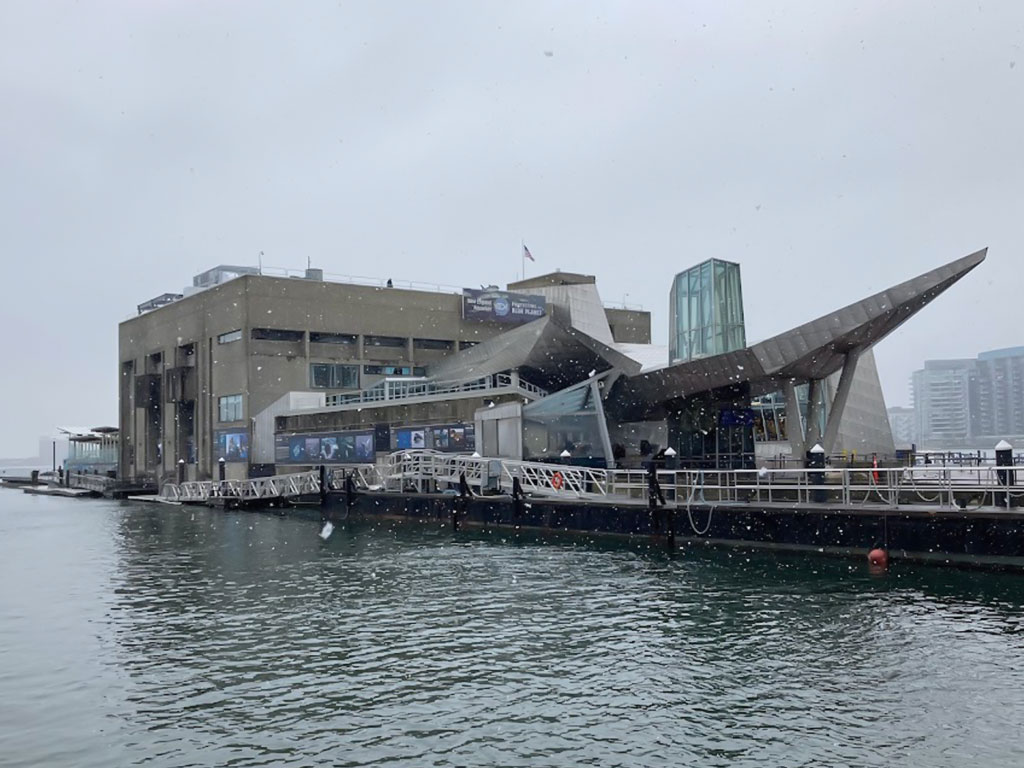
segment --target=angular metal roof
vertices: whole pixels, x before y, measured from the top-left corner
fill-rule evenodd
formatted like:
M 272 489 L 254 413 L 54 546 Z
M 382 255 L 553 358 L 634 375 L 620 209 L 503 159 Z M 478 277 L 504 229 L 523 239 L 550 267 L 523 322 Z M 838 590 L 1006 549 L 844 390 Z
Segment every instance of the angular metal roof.
M 842 368 L 847 351 L 869 347 L 884 338 L 985 259 L 988 249 L 982 249 L 762 342 L 738 351 L 673 365 L 647 373 L 622 377 L 617 381 L 608 398 L 610 405 L 618 404 L 619 418 L 641 417 L 661 410 L 665 403 L 697 393 L 748 382 L 753 394 L 777 390 L 785 381 L 822 379 Z
M 620 373 L 605 399 L 609 415 L 621 420 L 640 419 L 661 414 L 672 401 L 699 393 L 747 383 L 753 395 L 777 390 L 786 382 L 823 379 L 841 369 L 848 351 L 867 348 L 884 338 L 984 260 L 988 249 L 982 249 L 755 345 L 737 351 L 663 367 L 644 373 L 641 362 L 573 327 L 568 313 L 554 306 L 550 314 L 447 358 L 428 369 L 434 382 L 454 382 L 517 368 L 528 381 L 553 391 L 572 385 L 605 370 L 615 369 Z
M 525 380 L 552 391 L 572 385 L 598 372 L 616 368 L 628 374 L 640 372 L 641 364 L 606 344 L 571 326 L 556 307 L 552 313 L 453 355 L 430 367 L 428 371 L 431 380 L 441 383 L 458 381 L 518 369 Z

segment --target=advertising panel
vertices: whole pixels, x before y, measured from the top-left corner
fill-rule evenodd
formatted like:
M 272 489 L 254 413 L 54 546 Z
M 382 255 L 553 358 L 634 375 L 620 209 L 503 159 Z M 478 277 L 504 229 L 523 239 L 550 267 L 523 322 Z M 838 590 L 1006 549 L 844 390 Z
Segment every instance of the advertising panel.
M 475 447 L 475 430 L 474 425 L 454 424 L 425 427 L 401 428 L 396 430 L 396 450 L 427 449 L 444 452 L 472 452 Z
M 243 430 L 223 430 L 215 432 L 214 459 L 218 461 L 222 457 L 227 462 L 248 462 L 249 454 L 248 450 L 249 437 L 248 432 Z
M 513 293 L 497 290 L 485 290 L 463 289 L 463 318 L 468 319 L 513 324 L 530 322 L 544 316 L 546 309 L 545 297 Z
M 360 432 L 319 434 L 277 435 L 275 439 L 275 462 L 279 464 L 319 464 L 342 463 L 364 463 L 373 462 L 375 457 L 373 431 Z

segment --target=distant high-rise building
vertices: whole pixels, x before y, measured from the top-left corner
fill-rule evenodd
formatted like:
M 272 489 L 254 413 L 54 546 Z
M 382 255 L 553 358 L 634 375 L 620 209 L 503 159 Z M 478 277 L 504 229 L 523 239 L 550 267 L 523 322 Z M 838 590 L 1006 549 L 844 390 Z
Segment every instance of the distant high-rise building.
M 904 447 L 914 445 L 918 442 L 916 430 L 916 420 L 914 408 L 909 407 L 889 407 L 887 412 L 894 442 L 897 447 Z
M 1024 346 L 981 353 L 976 359 L 930 360 L 911 377 L 917 433 L 921 446 L 929 448 L 988 447 L 1002 439 L 1019 442 L 1024 441 Z
M 913 399 L 917 423 L 917 432 L 924 447 L 936 448 L 964 446 L 970 443 L 971 431 L 970 383 L 974 370 L 974 360 L 968 359 L 926 361 L 923 369 L 914 372 L 912 380 Z
M 1015 347 L 980 353 L 976 364 L 975 423 L 975 435 L 1001 439 L 1024 436 L 1024 347 Z
M 675 275 L 670 292 L 670 305 L 669 354 L 671 363 L 707 357 L 741 349 L 746 346 L 741 280 L 739 264 L 715 259 L 711 259 Z

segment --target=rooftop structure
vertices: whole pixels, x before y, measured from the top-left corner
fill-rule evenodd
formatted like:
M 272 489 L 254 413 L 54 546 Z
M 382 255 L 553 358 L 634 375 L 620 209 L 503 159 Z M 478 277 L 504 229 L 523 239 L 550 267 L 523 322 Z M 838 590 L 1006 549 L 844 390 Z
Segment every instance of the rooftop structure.
M 738 350 L 746 345 L 742 290 L 739 264 L 715 259 L 711 259 L 675 275 L 670 292 L 669 358 L 672 363 L 692 360 Z

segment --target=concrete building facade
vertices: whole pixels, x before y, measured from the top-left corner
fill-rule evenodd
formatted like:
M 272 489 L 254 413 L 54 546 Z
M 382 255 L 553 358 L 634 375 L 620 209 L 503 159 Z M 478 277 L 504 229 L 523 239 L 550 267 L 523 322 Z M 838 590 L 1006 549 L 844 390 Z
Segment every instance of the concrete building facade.
M 203 272 L 184 296 L 142 312 L 119 326 L 119 417 L 121 433 L 119 475 L 161 481 L 176 476 L 181 460 L 190 479 L 215 477 L 222 457 L 229 479 L 260 472 L 275 446 L 258 444 L 256 418 L 291 393 L 323 394 L 325 398 L 370 389 L 386 379 L 422 379 L 433 364 L 509 330 L 508 319 L 464 318 L 464 298 L 461 294 L 323 281 L 321 272 L 311 269 L 303 279 L 262 276 L 251 268 L 232 267 Z M 608 309 L 604 317 L 615 340 L 650 343 L 650 313 Z

